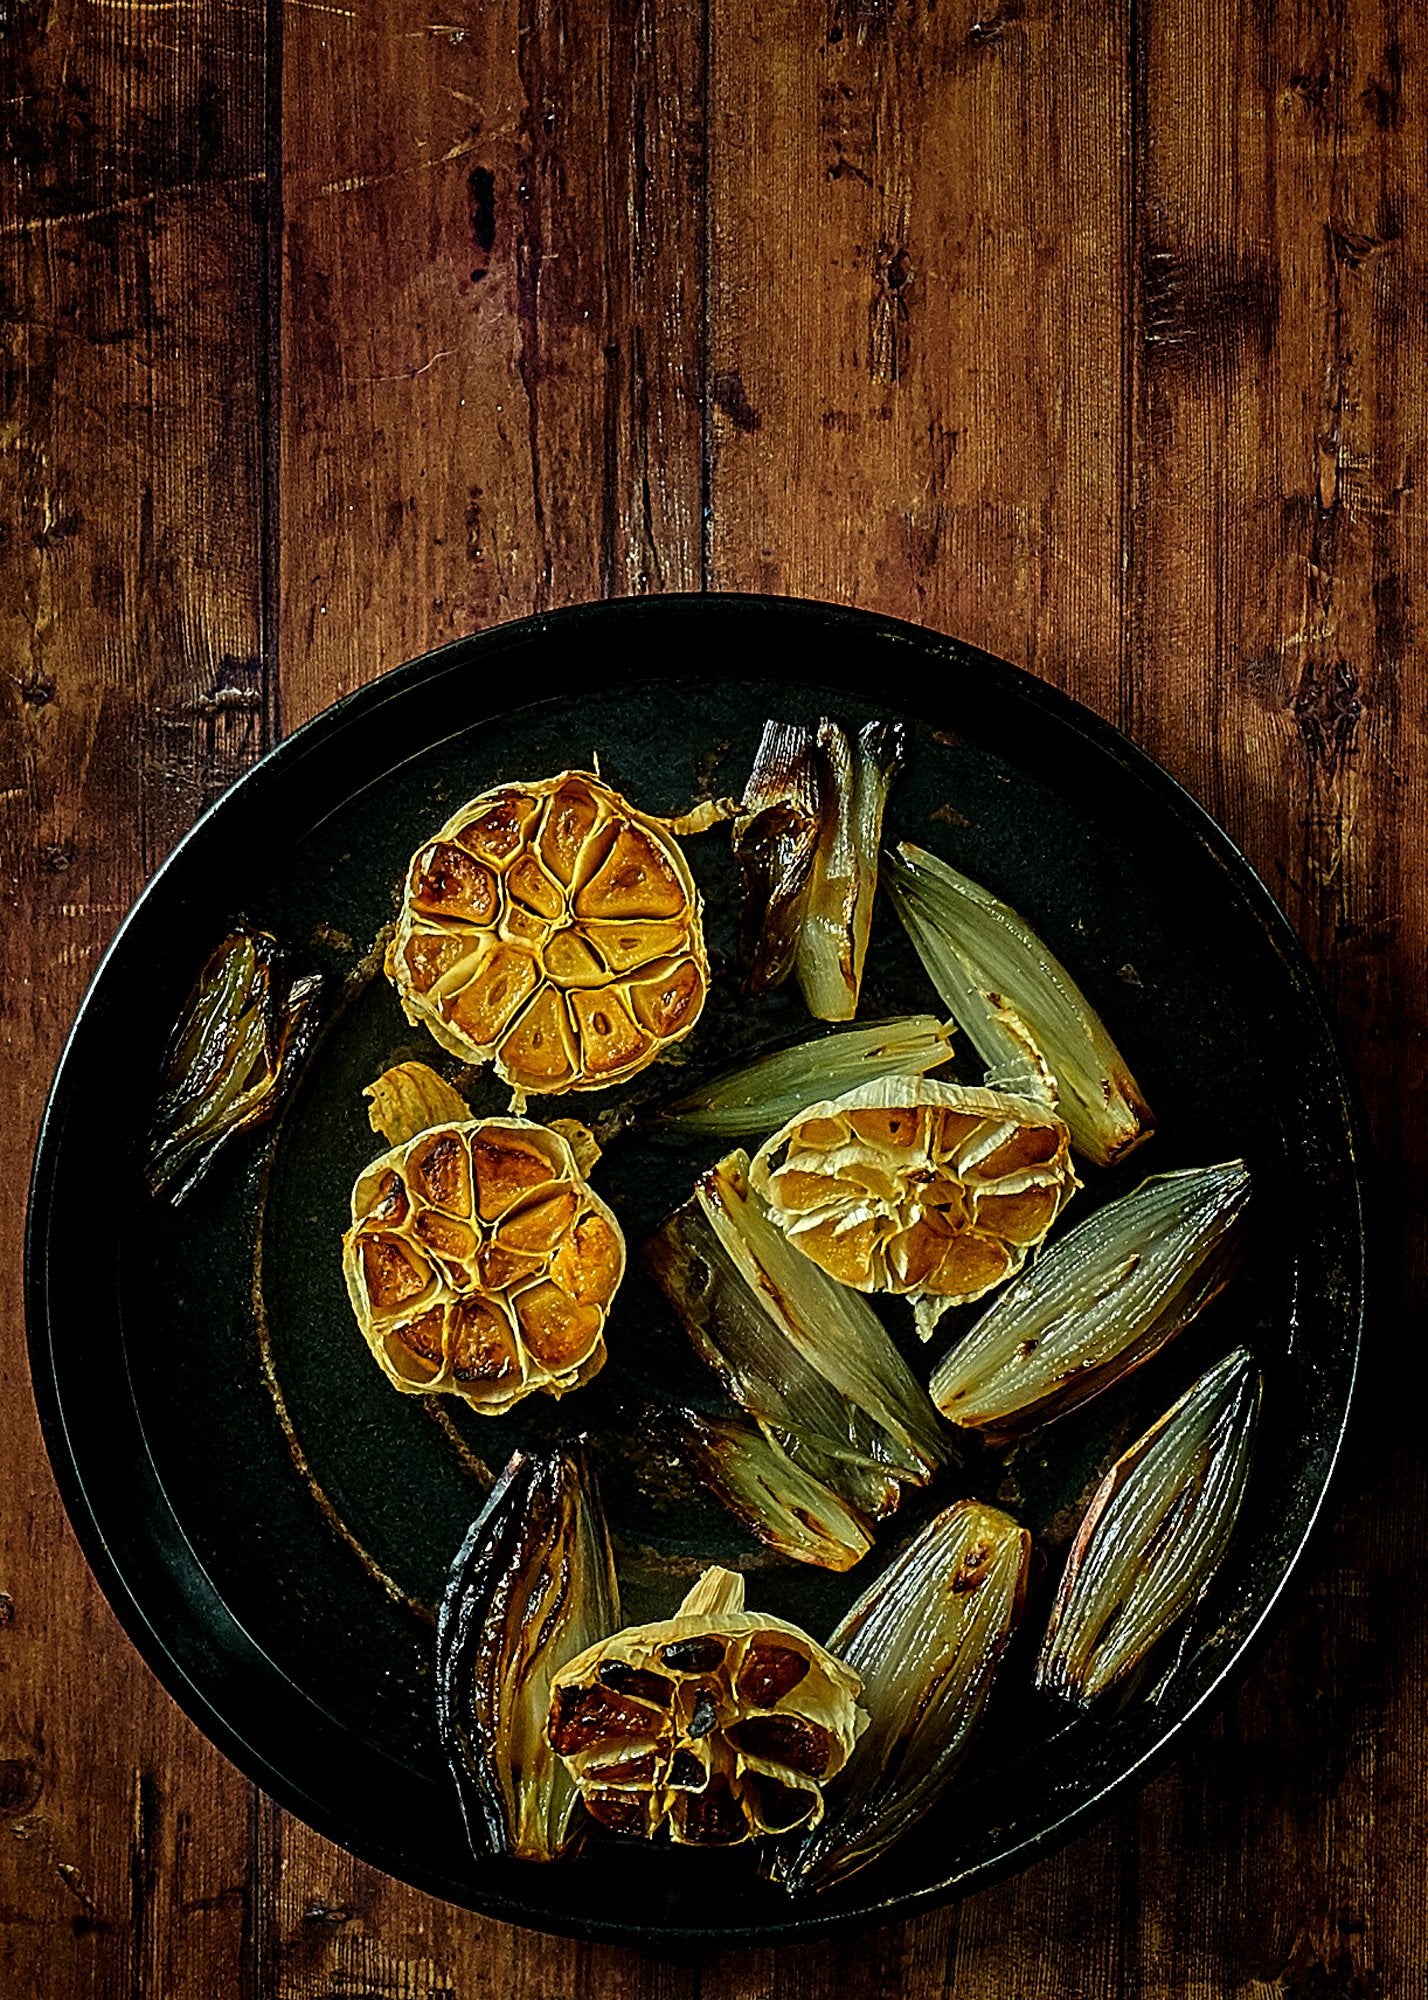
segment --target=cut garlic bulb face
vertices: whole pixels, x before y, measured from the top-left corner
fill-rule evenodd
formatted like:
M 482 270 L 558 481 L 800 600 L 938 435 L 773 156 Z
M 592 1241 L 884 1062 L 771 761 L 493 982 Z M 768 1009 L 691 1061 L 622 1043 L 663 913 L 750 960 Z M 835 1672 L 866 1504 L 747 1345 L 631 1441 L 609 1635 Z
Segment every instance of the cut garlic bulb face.
M 763 1147 L 752 1164 L 751 1183 L 790 1242 L 839 1281 L 859 1291 L 896 1293 L 951 1303 L 978 1298 L 1015 1273 L 1044 1238 L 1078 1184 L 1070 1159 L 1067 1126 L 1046 1104 L 920 1078 L 888 1078 L 802 1111 Z
M 518 1092 L 553 1094 L 609 1087 L 634 1077 L 692 1029 L 702 1009 L 709 979 L 699 896 L 674 832 L 696 830 L 724 814 L 719 806 L 670 822 L 642 813 L 593 774 L 566 770 L 547 780 L 498 786 L 464 805 L 411 861 L 399 921 L 385 963 L 409 1020 L 428 1029 L 442 1047 L 467 1062 L 487 1063 Z
M 718 1567 L 707 1569 L 672 1619 L 623 1630 L 587 1649 L 554 1677 L 549 1739 L 573 1775 L 591 1816 L 614 1831 L 649 1838 L 666 1826 L 677 1845 L 736 1846 L 754 1837 L 816 1824 L 823 1811 L 822 1785 L 842 1768 L 867 1719 L 858 1705 L 859 1676 L 799 1628 L 778 1618 L 745 1611 L 743 1578 Z
M 624 1238 L 614 1215 L 583 1178 L 566 1135 L 524 1119 L 446 1119 L 396 1144 L 360 1174 L 352 1197 L 352 1223 L 344 1239 L 344 1271 L 351 1301 L 368 1346 L 390 1381 L 405 1393 L 453 1393 L 483 1413 L 498 1414 L 537 1390 L 558 1396 L 587 1382 L 603 1364 L 605 1318 L 626 1266 Z

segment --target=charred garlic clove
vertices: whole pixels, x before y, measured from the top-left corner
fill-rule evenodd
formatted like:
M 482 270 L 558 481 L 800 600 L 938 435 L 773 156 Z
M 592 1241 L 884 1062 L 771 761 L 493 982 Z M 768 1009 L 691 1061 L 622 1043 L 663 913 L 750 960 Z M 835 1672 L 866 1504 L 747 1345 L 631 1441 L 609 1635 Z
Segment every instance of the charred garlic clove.
M 269 1121 L 312 1044 L 317 1028 L 320 975 L 290 978 L 273 935 L 241 924 L 211 953 L 175 1025 L 165 1056 L 160 1091 L 147 1136 L 146 1176 L 153 1192 L 178 1204 L 194 1189 L 228 1138 Z
M 643 814 L 595 775 L 567 770 L 543 781 L 498 786 L 465 804 L 413 858 L 386 967 L 410 1021 L 427 1027 L 441 1046 L 467 1062 L 487 1063 L 519 1093 L 548 1094 L 601 1088 L 631 1079 L 692 1030 L 702 1009 L 709 977 L 697 889 L 676 838 L 732 814 L 732 804 L 716 803 L 675 821 Z
M 744 1579 L 711 1567 L 670 1620 L 627 1629 L 590 1647 L 555 1676 L 548 1728 L 551 1745 L 565 1761 L 593 1818 L 615 1831 L 649 1838 L 666 1826 L 675 1843 L 725 1847 L 817 1822 L 823 1810 L 822 1785 L 842 1768 L 866 1719 L 857 1705 L 859 1677 L 805 1633 L 785 1621 L 744 1611 Z
M 886 1079 L 803 1110 L 755 1155 L 749 1181 L 790 1243 L 841 1283 L 863 1292 L 890 1292 L 926 1299 L 935 1307 L 978 1298 L 1015 1273 L 1044 1238 L 1078 1183 L 1071 1165 L 1067 1127 L 1044 1103 L 922 1079 Z
M 1202 1596 L 1225 1554 L 1248 1480 L 1262 1381 L 1249 1349 L 1237 1348 L 1201 1377 L 1109 1470 L 1094 1494 L 1068 1556 L 1036 1671 L 1041 1688 L 1087 1703 L 1128 1677 Z
M 474 1851 L 535 1861 L 554 1860 L 571 1844 L 578 1789 L 546 1737 L 546 1722 L 556 1670 L 619 1624 L 618 1589 L 598 1491 L 582 1444 L 513 1457 L 455 1560 L 441 1608 L 437 1639 L 438 1723 Z
M 352 1195 L 352 1223 L 344 1239 L 344 1273 L 354 1311 L 371 1351 L 390 1381 L 404 1393 L 453 1393 L 484 1414 L 498 1414 L 536 1390 L 558 1396 L 587 1382 L 605 1362 L 604 1323 L 626 1266 L 623 1236 L 614 1215 L 584 1179 L 566 1134 L 522 1119 L 472 1118 L 462 1099 L 423 1065 L 407 1064 L 372 1085 L 373 1121 L 395 1144 L 360 1174 Z

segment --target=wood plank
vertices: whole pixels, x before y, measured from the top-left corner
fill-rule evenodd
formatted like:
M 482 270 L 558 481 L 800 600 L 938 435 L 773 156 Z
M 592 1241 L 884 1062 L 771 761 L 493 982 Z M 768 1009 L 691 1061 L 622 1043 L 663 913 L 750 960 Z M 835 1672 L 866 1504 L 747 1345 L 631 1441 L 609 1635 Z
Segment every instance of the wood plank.
M 1416 1107 L 1424 1032 L 1425 772 L 1423 720 L 1407 691 L 1414 593 L 1428 569 L 1428 525 L 1414 489 L 1427 431 L 1422 188 L 1425 40 L 1421 11 L 1365 0 L 1334 9 L 1225 0 L 1189 10 L 1152 1 L 1142 7 L 1144 98 L 1139 186 L 1142 297 L 1134 591 L 1140 737 L 1220 815 L 1280 897 L 1323 972 L 1367 1094 L 1389 1208 L 1387 1243 L 1404 1245 L 1371 1327 L 1356 1445 L 1342 1479 L 1340 1516 L 1273 1651 L 1203 1750 L 1164 1779 L 1143 1815 L 1136 1979 L 1147 1996 L 1234 1990 L 1411 1993 L 1424 1974 L 1422 1629 L 1396 1583 L 1424 1561 L 1424 1490 L 1411 1395 L 1423 1372 L 1385 1335 L 1422 1319 L 1424 1137 Z
M 716 587 L 765 589 L 852 602 L 940 627 L 1037 671 L 1119 721 L 1131 708 L 1125 563 L 1132 376 L 1131 68 L 1125 12 L 1051 4 L 1017 7 L 769 4 L 752 13 L 736 0 L 713 0 L 711 43 L 710 305 L 712 581 Z M 704 1976 L 705 1999 L 824 1993 L 1098 1995 L 1118 1991 L 1122 1965 L 1118 1919 L 1135 1818 L 1124 1813 L 1058 1856 L 963 1906 L 900 1929 L 761 1956 L 758 1973 L 724 1960 Z
M 3 1257 L 14 1279 L 33 1132 L 61 1040 L 102 947 L 149 872 L 196 813 L 263 745 L 268 702 L 260 581 L 262 474 L 259 421 L 265 219 L 263 11 L 198 0 L 176 17 L 60 2 L 9 19 L 0 213 L 6 388 L 0 435 L 0 649 L 7 692 L 0 723 L 0 879 L 4 880 Z M 0 1990 L 8 1995 L 159 1994 L 185 2000 L 242 1990 L 248 1786 L 177 1712 L 117 1628 L 67 1528 L 41 1445 L 25 1363 L 17 1283 L 6 1288 L 0 1380 Z
M 433 13 L 411 0 L 287 12 L 283 64 L 284 212 L 281 582 L 284 722 L 289 728 L 381 670 L 460 632 L 571 600 L 656 589 L 698 588 L 700 577 L 700 290 L 703 52 L 698 14 L 675 0 L 627 0 L 603 10 L 572 0 L 464 0 Z M 266 1819 L 260 1869 L 274 1896 L 264 1975 L 284 2000 L 315 2000 L 336 1992 L 480 1996 L 613 1995 L 671 2000 L 692 1990 L 690 1972 L 627 1953 L 536 1938 L 453 1910 L 360 1865 L 284 1814 Z
M 942 627 L 1067 685 L 1113 716 L 1119 710 L 1125 636 L 1122 518 L 1130 301 L 1126 12 L 1039 0 L 1027 5 L 823 4 L 782 0 L 752 10 L 737 0 L 712 0 L 710 292 L 712 580 L 717 588 L 759 588 L 857 603 Z
M 368 3 L 343 10 L 305 8 L 289 14 L 284 55 L 284 271 L 281 537 L 285 721 L 291 726 L 386 667 L 466 630 L 566 601 L 700 585 L 699 210 L 703 59 L 697 14 L 673 0 L 625 0 L 607 10 L 572 0 L 460 0 L 433 26 L 428 6 Z

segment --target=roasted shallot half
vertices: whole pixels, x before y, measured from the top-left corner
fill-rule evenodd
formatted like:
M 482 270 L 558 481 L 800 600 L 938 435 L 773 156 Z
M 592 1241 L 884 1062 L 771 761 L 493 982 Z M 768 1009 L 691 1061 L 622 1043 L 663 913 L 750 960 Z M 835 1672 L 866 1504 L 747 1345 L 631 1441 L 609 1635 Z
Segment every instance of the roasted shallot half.
M 949 1421 L 1000 1440 L 1073 1410 L 1149 1358 L 1181 1331 L 1224 1286 L 1232 1271 L 1251 1180 L 1242 1160 L 1157 1176 L 1100 1209 L 1049 1247 L 1003 1291 L 939 1365 L 932 1378 L 932 1396 Z
M 864 1724 L 857 1674 L 797 1627 L 776 1617 L 745 1611 L 743 1578 L 718 1567 L 707 1569 L 672 1618 L 619 1632 L 589 1647 L 555 1676 L 549 1720 L 549 1741 L 566 1763 L 593 1818 L 615 1831 L 649 1838 L 665 1827 L 676 1844 L 725 1847 L 817 1822 L 822 1813 L 822 1785 L 842 1768 Z
M 1127 1679 L 1205 1592 L 1226 1551 L 1248 1481 L 1261 1386 L 1260 1373 L 1249 1350 L 1241 1346 L 1208 1371 L 1109 1469 L 1095 1493 L 1071 1545 L 1037 1668 L 1038 1686 L 1085 1704 Z
M 805 895 L 819 841 L 821 785 L 814 733 L 802 725 L 767 721 L 733 829 L 733 847 L 740 874 L 739 954 L 745 969 L 745 991 L 753 997 L 783 983 L 795 966 Z
M 905 758 L 906 730 L 900 722 L 869 722 L 852 741 L 843 726 L 825 716 L 814 726 L 767 722 L 734 827 L 734 846 L 741 873 L 741 949 L 748 991 L 754 995 L 782 982 L 794 968 L 811 1014 L 833 1023 L 854 1019 L 860 994 L 877 886 L 883 815 L 889 789 Z
M 389 1071 L 369 1089 L 372 1123 L 390 1145 L 356 1180 L 343 1252 L 348 1294 L 366 1342 L 387 1378 L 405 1394 L 454 1393 L 482 1414 L 499 1414 L 536 1390 L 559 1397 L 589 1380 L 605 1362 L 605 1320 L 625 1268 L 625 1245 L 617 1219 L 584 1178 L 595 1148 L 589 1134 L 572 1120 L 556 1127 L 505 1117 L 474 1118 L 457 1092 L 424 1064 L 408 1063 Z
M 547 1740 L 546 1725 L 556 1671 L 619 1625 L 619 1601 L 614 1566 L 595 1481 L 582 1442 L 513 1457 L 466 1538 L 453 1566 L 440 1612 L 437 1639 L 438 1724 L 474 1852 L 533 1861 L 552 1861 L 568 1848 L 576 1834 L 577 1785 Z
M 841 1499 L 835 1490 L 801 1466 L 776 1437 L 748 1419 L 715 1417 L 687 1409 L 677 1414 L 689 1455 L 709 1487 L 755 1536 L 779 1553 L 794 1560 L 837 1571 L 850 1569 L 872 1546 L 872 1528 L 868 1518 Z
M 906 757 L 906 731 L 903 724 L 883 721 L 865 724 L 852 744 L 840 726 L 824 718 L 816 733 L 821 777 L 820 829 L 806 896 L 796 958 L 797 975 L 806 1003 L 815 1018 L 832 1022 L 854 1018 L 860 994 L 877 885 L 883 816 L 889 790 Z
M 882 1078 L 921 1076 L 951 1061 L 954 1029 L 927 1014 L 825 1033 L 759 1055 L 706 1081 L 659 1111 L 657 1129 L 677 1138 L 708 1136 L 731 1140 L 768 1135 L 810 1104 Z
M 947 1459 L 947 1437 L 933 1407 L 869 1305 L 795 1252 L 749 1187 L 747 1155 L 734 1151 L 698 1180 L 692 1198 L 665 1223 L 647 1245 L 647 1259 L 699 1352 L 731 1395 L 802 1474 L 825 1487 L 866 1525 L 895 1510 L 904 1486 L 923 1486 Z M 760 1509 L 746 1453 L 734 1488 L 727 1461 L 704 1451 L 701 1466 L 755 1533 L 806 1561 L 826 1558 L 789 1546 L 779 1508 Z
M 177 1020 L 169 1042 L 147 1140 L 146 1175 L 152 1191 L 177 1205 L 194 1189 L 227 1139 L 269 1121 L 311 1045 L 318 1025 L 319 974 L 291 979 L 274 936 L 241 924 L 211 953 Z
M 1075 1148 L 1099 1167 L 1112 1165 L 1148 1136 L 1155 1125 L 1148 1103 L 1101 1020 L 1067 970 L 1015 910 L 926 850 L 905 842 L 884 859 L 883 881 L 934 986 L 993 1074 L 1026 1089 L 1029 1071 L 1048 1072 Z
M 749 1181 L 790 1243 L 842 1284 L 864 1292 L 893 1292 L 926 1302 L 918 1326 L 927 1334 L 946 1305 L 978 1298 L 1017 1272 L 1044 1238 L 1078 1184 L 1071 1164 L 1067 1128 L 1047 1104 L 928 1079 L 889 1079 L 867 1085 L 796 1114 L 754 1157 Z
M 872 1863 L 918 1822 L 942 1794 L 977 1724 L 1024 1601 L 1031 1536 L 1005 1513 L 971 1500 L 957 1501 L 934 1518 L 857 1600 L 828 1644 L 859 1676 L 870 1721 L 839 1779 L 829 1788 L 823 1819 L 774 1856 L 770 1871 L 792 1893 L 821 1890 Z

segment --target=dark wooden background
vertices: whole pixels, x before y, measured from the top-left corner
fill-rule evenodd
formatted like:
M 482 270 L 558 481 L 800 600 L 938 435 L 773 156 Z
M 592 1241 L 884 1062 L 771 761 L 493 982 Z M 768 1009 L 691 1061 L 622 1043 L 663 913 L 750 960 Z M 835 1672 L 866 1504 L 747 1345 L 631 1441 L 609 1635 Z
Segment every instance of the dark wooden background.
M 1428 17 L 1406 0 L 594 0 L 3 0 L 0 490 L 4 1327 L 0 1378 L 0 1995 L 5 2000 L 438 2000 L 894 1999 L 1383 2000 L 1428 1991 L 1428 1499 L 1424 1439 L 1425 691 L 1416 628 L 1427 577 Z M 918 618 L 1026 665 L 1129 730 L 1224 821 L 1282 900 L 1323 972 L 1358 1062 L 1382 1159 L 1383 1281 L 1358 1428 L 1335 1511 L 1271 1650 L 1216 1725 L 1138 1800 L 1014 1882 L 910 1926 L 810 1947 L 673 1962 L 524 1935 L 441 1906 L 349 1860 L 257 1794 L 182 1718 L 121 1636 L 65 1526 L 30 1405 L 16 1278 L 29 1149 L 60 1040 L 102 947 L 145 878 L 199 810 L 282 730 L 434 641 L 536 608 L 599 595 L 704 586 L 811 594 Z

